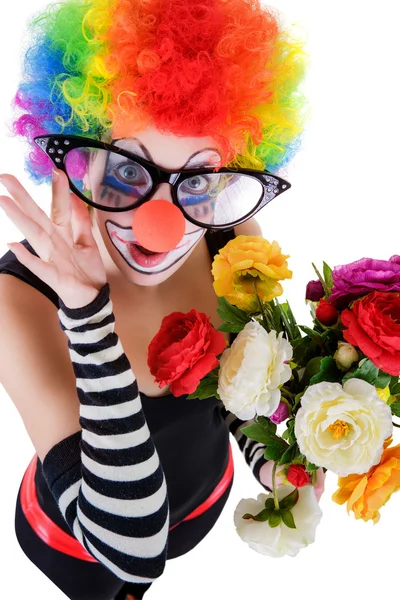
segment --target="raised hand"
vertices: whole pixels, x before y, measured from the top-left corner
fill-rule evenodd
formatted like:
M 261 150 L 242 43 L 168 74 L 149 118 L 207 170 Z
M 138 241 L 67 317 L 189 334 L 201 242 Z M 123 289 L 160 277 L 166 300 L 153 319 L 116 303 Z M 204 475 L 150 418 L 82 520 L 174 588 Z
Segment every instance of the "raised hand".
M 89 211 L 83 202 L 69 191 L 68 179 L 61 170 L 53 170 L 51 214 L 49 218 L 46 214 L 34 201 L 15 176 L 7 174 L 0 176 L 0 182 L 5 186 L 11 197 L 0 195 L 0 206 L 22 233 L 38 255 L 37 258 L 20 243 L 14 243 L 12 249 L 19 261 L 55 291 L 68 308 L 79 308 L 85 306 L 94 300 L 107 281 L 105 268 L 96 242 L 93 236 Z

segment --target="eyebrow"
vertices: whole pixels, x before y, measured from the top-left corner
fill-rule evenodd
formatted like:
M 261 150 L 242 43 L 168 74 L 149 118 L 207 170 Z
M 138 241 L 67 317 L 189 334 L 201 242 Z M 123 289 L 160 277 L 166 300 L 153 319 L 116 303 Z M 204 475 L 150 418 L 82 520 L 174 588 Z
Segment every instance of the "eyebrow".
M 219 154 L 218 150 L 214 148 L 204 148 L 193 153 L 182 167 L 178 168 L 178 170 L 184 170 L 188 165 L 190 169 L 191 168 L 195 168 L 210 167 L 214 166 L 207 161 L 203 160 L 199 163 L 193 164 L 189 164 L 191 160 L 201 153 L 206 151 L 210 151 L 215 152 Z M 130 139 L 137 143 L 141 149 L 146 159 L 155 164 L 154 160 L 151 155 L 147 148 L 143 145 L 141 141 L 136 138 L 119 138 L 111 141 L 112 145 L 121 140 Z

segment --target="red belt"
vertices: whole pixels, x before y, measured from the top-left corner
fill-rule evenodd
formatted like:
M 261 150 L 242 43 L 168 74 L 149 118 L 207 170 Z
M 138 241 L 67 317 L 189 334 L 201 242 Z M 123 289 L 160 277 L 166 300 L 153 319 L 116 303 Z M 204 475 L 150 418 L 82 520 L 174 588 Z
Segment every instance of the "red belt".
M 37 454 L 35 454 L 25 472 L 21 485 L 20 496 L 21 506 L 25 516 L 31 527 L 42 540 L 45 543 L 54 549 L 76 558 L 90 562 L 99 562 L 93 556 L 89 554 L 77 539 L 68 534 L 50 519 L 40 506 L 38 501 L 35 484 L 35 476 L 38 458 Z M 169 528 L 169 532 L 181 523 L 192 519 L 202 514 L 218 500 L 229 486 L 233 477 L 233 461 L 231 445 L 229 445 L 229 457 L 227 467 L 222 478 L 208 498 L 204 502 L 181 521 Z

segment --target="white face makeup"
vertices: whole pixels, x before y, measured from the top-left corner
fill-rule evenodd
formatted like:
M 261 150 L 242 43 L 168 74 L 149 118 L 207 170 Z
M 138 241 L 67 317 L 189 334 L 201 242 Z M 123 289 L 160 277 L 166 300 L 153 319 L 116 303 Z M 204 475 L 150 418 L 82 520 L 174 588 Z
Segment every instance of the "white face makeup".
M 129 266 L 139 272 L 151 274 L 160 273 L 167 270 L 187 254 L 201 238 L 204 234 L 206 230 L 199 228 L 193 231 L 186 232 L 183 238 L 178 245 L 172 251 L 161 253 L 151 252 L 139 245 L 133 233 L 132 228 L 124 228 L 110 220 L 106 220 L 105 225 L 106 229 L 111 241 Z
M 104 211 L 95 211 L 98 226 L 110 255 L 114 261 L 115 249 L 124 260 L 124 264 L 129 266 L 132 274 L 129 278 L 140 285 L 153 285 L 167 279 L 184 263 L 207 230 L 187 221 L 184 235 L 176 247 L 168 252 L 160 253 L 153 252 L 139 245 L 132 229 L 132 219 L 136 208 L 122 213 L 108 213 Z M 211 138 L 186 138 L 162 134 L 155 129 L 149 127 L 133 137 L 121 139 L 115 142 L 115 146 L 129 151 L 165 169 L 176 171 L 194 169 L 204 167 L 213 168 L 220 165 L 221 158 Z M 118 206 L 118 189 L 112 186 L 107 187 L 104 182 L 104 164 L 96 166 L 96 158 L 90 169 L 88 184 L 94 196 L 101 194 L 102 200 L 107 201 L 108 194 L 114 206 Z M 162 199 L 172 202 L 171 192 L 169 184 L 161 183 L 149 201 Z M 189 207 L 194 219 L 197 206 Z M 144 179 L 143 185 L 148 185 Z M 208 207 L 202 207 L 203 212 Z

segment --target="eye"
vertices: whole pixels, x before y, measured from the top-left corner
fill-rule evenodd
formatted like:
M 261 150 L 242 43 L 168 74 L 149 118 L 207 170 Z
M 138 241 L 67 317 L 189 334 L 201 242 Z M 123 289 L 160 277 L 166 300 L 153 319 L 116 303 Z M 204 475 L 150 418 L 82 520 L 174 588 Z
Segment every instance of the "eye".
M 205 192 L 209 186 L 209 182 L 206 176 L 196 175 L 185 180 L 182 186 L 184 188 L 189 192 L 197 194 L 201 194 Z
M 143 183 L 143 179 L 141 182 L 140 178 L 142 170 L 139 165 L 135 165 L 131 163 L 126 163 L 114 168 L 114 173 L 117 179 L 118 179 L 124 183 L 132 184 L 133 183 L 137 184 L 139 183 Z

